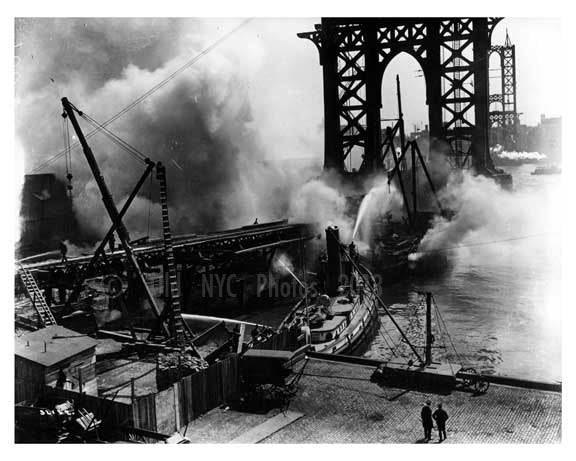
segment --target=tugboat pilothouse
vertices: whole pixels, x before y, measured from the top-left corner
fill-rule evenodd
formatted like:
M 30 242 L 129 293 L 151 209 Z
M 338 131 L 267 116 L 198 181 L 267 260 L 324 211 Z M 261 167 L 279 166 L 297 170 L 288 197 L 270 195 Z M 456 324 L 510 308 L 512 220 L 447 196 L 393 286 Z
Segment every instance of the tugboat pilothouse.
M 346 247 L 340 243 L 338 227 L 327 227 L 326 232 L 327 257 L 321 261 L 321 272 L 317 290 L 309 290 L 284 320 L 282 325 L 289 328 L 300 327 L 305 333 L 307 341 L 315 352 L 321 352 L 339 354 L 361 354 L 378 329 L 379 321 L 376 301 L 374 297 L 376 282 L 370 271 L 360 264 L 354 245 Z

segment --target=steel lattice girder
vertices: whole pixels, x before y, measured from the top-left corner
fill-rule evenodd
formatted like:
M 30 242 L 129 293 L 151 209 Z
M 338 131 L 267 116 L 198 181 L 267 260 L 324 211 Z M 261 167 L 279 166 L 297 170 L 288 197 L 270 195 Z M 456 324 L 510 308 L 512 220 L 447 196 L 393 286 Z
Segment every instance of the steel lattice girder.
M 516 127 L 519 120 L 517 110 L 516 81 L 515 54 L 515 45 L 512 44 L 507 33 L 505 45 L 492 46 L 490 52 L 498 54 L 500 58 L 501 76 L 501 94 L 497 95 L 490 95 L 490 103 L 500 103 L 501 110 L 490 112 L 490 125 L 496 127 L 504 128 L 506 138 L 515 134 Z
M 322 23 L 315 26 L 315 31 L 300 33 L 299 37 L 311 40 L 318 49 L 324 76 L 325 128 L 325 168 L 344 170 L 344 161 L 355 146 L 364 150 L 364 161 L 372 162 L 380 157 L 381 135 L 380 117 L 382 77 L 386 67 L 397 54 L 405 52 L 411 55 L 420 63 L 426 79 L 431 135 L 438 139 L 459 139 L 461 143 L 474 144 L 475 165 L 486 168 L 488 161 L 488 69 L 487 58 L 490 47 L 490 33 L 501 18 L 323 18 Z
M 267 224 L 258 225 L 210 234 L 178 237 L 173 237 L 174 260 L 178 264 L 197 264 L 201 265 L 230 263 L 245 258 L 248 253 L 267 250 L 274 247 L 282 247 L 296 243 L 302 239 L 312 238 L 314 233 L 312 224 L 288 224 L 284 222 Z M 80 272 L 89 264 L 91 257 L 69 258 L 68 262 L 64 265 L 57 261 L 25 265 L 25 267 L 34 273 L 39 283 L 44 285 L 48 272 L 53 280 L 55 272 L 61 272 L 61 278 L 72 281 L 74 272 Z M 151 267 L 162 265 L 166 261 L 162 240 L 157 240 L 141 247 L 134 247 L 133 251 L 138 260 L 145 263 Z M 126 267 L 125 255 L 122 251 L 118 251 L 113 254 L 106 254 L 106 261 L 101 261 L 93 266 L 89 274 L 83 274 L 84 278 L 88 278 L 107 275 L 115 268 L 122 272 Z

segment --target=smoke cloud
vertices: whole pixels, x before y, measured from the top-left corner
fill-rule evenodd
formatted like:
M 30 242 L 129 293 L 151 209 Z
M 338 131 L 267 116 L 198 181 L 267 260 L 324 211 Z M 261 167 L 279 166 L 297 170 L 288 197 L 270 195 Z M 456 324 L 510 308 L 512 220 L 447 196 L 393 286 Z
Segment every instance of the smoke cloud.
M 452 174 L 446 187 L 441 193 L 441 201 L 456 214 L 449 220 L 440 216 L 436 217 L 430 230 L 426 233 L 419 246 L 420 253 L 411 256 L 414 261 L 427 252 L 453 250 L 458 251 L 461 260 L 486 263 L 504 262 L 508 258 L 526 256 L 532 250 L 539 250 L 548 248 L 541 239 L 557 239 L 556 233 L 560 231 L 559 215 L 554 208 L 549 206 L 559 197 L 550 197 L 535 190 L 509 191 L 503 189 L 492 180 L 483 176 L 476 176 L 466 171 Z M 524 240 L 520 252 L 518 249 L 517 240 Z
M 323 228 L 329 226 L 338 226 L 341 241 L 350 241 L 352 234 L 354 224 L 354 220 L 349 214 L 347 199 L 344 194 L 337 188 L 329 186 L 323 179 L 315 179 L 308 182 L 298 189 L 293 198 L 290 207 L 289 216 L 293 219 L 297 221 L 316 223 L 322 228 L 318 230 L 323 232 Z
M 283 91 L 296 76 L 298 65 L 317 65 L 316 50 L 306 48 L 292 56 L 280 56 L 278 49 L 285 40 L 296 41 L 295 32 L 309 28 L 308 21 L 293 21 L 274 27 L 255 20 L 109 127 L 116 134 L 156 161 L 162 161 L 167 170 L 168 193 L 173 231 L 177 233 L 213 230 L 283 218 L 291 207 L 292 195 L 313 173 L 313 168 L 303 171 L 292 159 L 319 159 L 306 164 L 319 165 L 322 129 L 320 112 L 304 111 L 300 119 L 293 118 L 301 101 L 321 99 L 320 80 L 311 82 L 308 89 Z M 240 22 L 179 19 L 35 19 L 17 21 L 16 137 L 25 157 L 27 171 L 64 148 L 60 98 L 65 95 L 81 110 L 100 122 L 109 119 Z M 72 162 L 74 204 L 85 234 L 103 235 L 110 225 L 97 188 L 80 150 L 74 150 Z M 119 208 L 145 168 L 100 134 L 88 139 Z M 144 186 L 125 218 L 132 237 L 145 235 L 158 236 L 161 230 L 157 184 Z M 64 159 L 50 166 L 49 171 L 65 177 Z M 85 132 L 92 128 L 80 121 Z

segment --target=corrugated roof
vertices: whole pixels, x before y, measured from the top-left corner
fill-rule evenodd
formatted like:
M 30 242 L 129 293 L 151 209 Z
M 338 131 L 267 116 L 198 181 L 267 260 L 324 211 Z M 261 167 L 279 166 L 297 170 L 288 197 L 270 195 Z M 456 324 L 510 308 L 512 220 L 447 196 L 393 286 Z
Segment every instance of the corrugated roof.
M 15 344 L 15 355 L 29 360 L 47 367 L 54 365 L 81 353 L 97 345 L 98 341 L 88 336 L 81 335 L 81 334 L 58 325 L 53 325 L 30 333 L 24 334 L 16 339 Z

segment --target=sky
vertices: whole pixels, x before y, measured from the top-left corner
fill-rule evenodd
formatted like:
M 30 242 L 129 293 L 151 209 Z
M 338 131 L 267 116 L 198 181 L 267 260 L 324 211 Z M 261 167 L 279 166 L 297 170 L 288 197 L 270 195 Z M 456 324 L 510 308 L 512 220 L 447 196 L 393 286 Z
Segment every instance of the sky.
M 296 38 L 296 32 L 312 30 L 318 18 L 288 19 L 256 19 L 231 41 L 226 43 L 227 52 L 238 57 L 237 64 L 245 76 L 253 117 L 263 126 L 258 135 L 270 141 L 265 145 L 278 156 L 293 157 L 305 156 L 322 157 L 322 76 L 316 48 L 309 42 Z M 518 87 L 518 104 L 522 122 L 531 125 L 537 124 L 540 114 L 570 117 L 570 111 L 561 109 L 573 96 L 562 91 L 564 75 L 573 76 L 566 67 L 572 64 L 564 57 L 568 50 L 567 38 L 563 39 L 559 18 L 540 19 L 536 17 L 524 19 L 508 17 L 496 27 L 493 43 L 503 43 L 506 26 L 517 51 Z M 13 197 L 13 223 L 17 222 L 17 195 L 19 177 L 36 163 L 61 149 L 59 116 L 61 109 L 58 98 L 61 94 L 55 91 L 52 100 L 40 98 L 32 90 L 12 89 L 11 71 L 3 86 L 6 101 L 14 100 L 15 120 L 8 116 L 8 122 L 14 123 L 16 156 L 9 155 L 7 171 L 15 171 L 15 175 L 2 182 L 4 197 Z M 408 124 L 427 122 L 422 78 L 410 77 L 418 67 L 408 59 L 408 63 L 391 63 L 383 84 L 384 100 L 393 88 L 387 81 L 392 82 L 396 72 L 401 72 L 405 115 Z M 37 6 L 14 12 L 16 17 L 47 16 L 79 16 L 67 2 L 39 2 Z M 506 13 L 501 12 L 505 2 L 495 2 L 499 16 L 521 13 L 534 16 L 557 15 L 561 9 L 555 1 L 539 3 L 539 10 L 535 12 L 535 4 L 523 3 L 520 7 L 512 2 Z M 237 17 L 254 15 L 254 8 L 247 9 L 244 2 L 234 2 L 225 9 L 212 8 L 208 15 Z M 129 2 L 123 7 L 116 2 L 109 2 L 107 10 L 85 11 L 80 15 L 95 16 L 132 15 L 136 11 Z M 212 34 L 206 34 L 206 44 L 239 22 L 235 19 L 204 22 Z M 22 66 L 17 58 L 15 68 L 21 79 L 34 75 L 47 82 L 50 75 L 42 75 L 37 68 Z M 2 260 L 12 262 L 16 229 L 4 240 Z M 309 4 L 293 14 L 300 16 L 313 13 L 326 14 L 321 1 L 316 6 Z M 21 117 L 18 108 L 25 98 L 37 115 L 32 119 Z M 69 67 L 82 71 L 96 56 L 86 53 Z M 52 136 L 37 139 L 32 146 L 26 139 L 26 131 L 37 129 Z M 180 16 L 193 16 L 201 5 L 197 4 L 178 9 Z M 425 10 L 430 15 L 436 14 L 437 5 L 427 2 L 419 5 L 418 11 Z M 175 51 L 170 52 L 170 42 L 153 57 L 161 62 L 163 54 L 172 58 Z M 566 262 L 575 251 L 567 236 L 563 244 Z M 197 46 L 177 50 L 187 57 L 194 56 L 201 48 Z M 348 0 L 340 10 L 330 10 L 331 15 L 351 14 Z M 464 2 L 458 1 L 452 15 L 471 14 L 457 10 L 457 5 L 478 6 L 478 2 Z M 118 106 L 113 105 L 99 113 L 104 119 L 114 114 Z M 163 2 L 151 16 L 172 13 Z M 6 263 L 4 280 L 13 280 L 13 267 Z M 150 74 L 147 90 L 163 77 Z M 10 63 L 14 54 L 11 46 L 6 46 L 6 62 Z M 471 453 L 467 450 L 460 455 L 480 458 L 483 454 L 478 451 Z M 5 289 L 5 305 L 12 303 L 11 290 Z M 565 326 L 569 329 L 571 310 L 566 309 Z M 151 14 L 143 3 L 136 14 Z M 174 30 L 164 30 L 164 36 L 175 39 Z M 99 62 L 94 68 L 98 74 L 106 65 Z M 70 95 L 71 87 L 64 85 L 59 90 Z M 77 105 L 85 107 L 87 100 L 75 99 Z M 518 447 L 510 448 L 509 455 L 517 456 Z M 17 36 L 14 44 L 18 49 L 23 41 Z M 54 48 L 48 39 L 43 45 L 49 50 Z M 259 6 L 258 12 L 265 15 L 269 10 Z M 32 124 L 27 130 L 22 131 L 23 122 Z M 572 339 L 567 329 L 563 335 L 563 339 Z M 11 342 L 12 335 L 8 330 L 4 338 Z M 414 13 L 400 10 L 395 16 Z M 493 14 L 476 10 L 474 15 Z M 568 433 L 568 420 L 562 431 Z M 136 63 L 147 60 L 140 55 Z M 11 322 L 4 322 L 7 329 L 11 328 Z M 155 67 L 153 62 L 145 62 L 151 68 Z M 44 139 L 44 149 L 37 149 Z M 444 2 L 442 12 L 449 11 Z M 251 40 L 249 49 L 244 38 Z M 69 43 L 78 43 L 73 36 Z M 567 290 L 563 299 L 570 299 Z M 572 35 L 567 27 L 563 33 Z M 4 229 L 4 237 L 11 229 Z M 500 452 L 507 447 L 497 447 Z M 6 38 L 13 34 L 8 30 Z M 27 2 L 16 2 L 20 6 Z
M 210 229 L 243 225 L 247 215 L 276 220 L 287 212 L 290 195 L 310 173 L 302 159 L 314 162 L 319 169 L 323 158 L 323 96 L 322 73 L 317 49 L 310 41 L 297 38 L 296 33 L 313 30 L 320 18 L 254 18 L 212 49 L 211 45 L 243 22 L 239 19 L 179 18 L 24 18 L 16 21 L 15 104 L 16 157 L 24 172 L 54 172 L 64 178 L 64 158 L 40 170 L 35 168 L 64 149 L 60 98 L 65 96 L 99 122 L 106 121 L 192 58 L 210 50 L 196 62 L 110 126 L 112 131 L 151 157 L 166 163 L 171 184 L 181 193 L 172 201 L 177 231 L 187 229 L 192 221 Z M 560 28 L 558 19 L 505 19 L 495 29 L 493 43 L 503 43 L 507 29 L 517 49 L 518 106 L 523 124 L 536 125 L 541 114 L 561 116 L 560 85 L 551 84 L 558 73 Z M 401 54 L 387 67 L 382 84 L 382 118 L 396 117 L 395 74 L 401 75 L 403 108 L 408 129 L 428 123 L 424 83 L 415 59 Z M 139 173 L 123 154 L 99 135 L 89 141 L 117 198 L 126 198 Z M 99 202 L 98 191 L 84 162 L 75 151 L 73 158 L 76 207 L 92 226 L 103 224 L 92 212 Z M 132 208 L 135 228 L 147 228 L 148 209 L 158 206 L 144 199 L 145 189 Z M 279 201 L 269 200 L 271 184 Z M 188 196 L 196 199 L 192 207 Z
M 492 45 L 504 45 L 507 29 L 512 42 L 516 47 L 517 99 L 518 111 L 522 114 L 520 119 L 522 124 L 537 125 L 541 114 L 551 117 L 562 116 L 562 86 L 557 84 L 563 64 L 561 43 L 562 39 L 560 19 L 546 18 L 504 18 L 493 31 Z M 425 83 L 421 73 L 419 64 L 410 56 L 403 54 L 396 57 L 389 65 L 384 75 L 382 88 L 383 106 L 382 114 L 384 118 L 390 118 L 396 115 L 395 74 L 400 75 L 402 88 L 403 110 L 408 127 L 410 131 L 416 123 L 420 128 L 427 123 L 427 108 L 425 104 Z M 491 61 L 491 76 L 498 76 L 495 54 Z M 491 82 L 493 86 L 491 93 L 498 93 L 499 80 L 492 78 Z
M 290 157 L 295 149 L 293 137 L 297 136 L 303 143 L 318 149 L 322 141 L 318 128 L 322 123 L 323 104 L 322 91 L 322 73 L 317 51 L 310 41 L 296 38 L 296 32 L 312 30 L 320 18 L 300 19 L 281 18 L 277 19 L 257 18 L 220 46 L 229 55 L 236 55 L 235 63 L 248 90 L 252 109 L 257 120 L 265 125 L 258 131 L 275 145 L 278 155 Z M 558 78 L 562 49 L 556 45 L 561 42 L 560 19 L 516 18 L 505 18 L 496 28 L 493 35 L 493 44 L 503 44 L 507 29 L 516 47 L 518 107 L 522 122 L 529 125 L 537 124 L 542 113 L 548 116 L 561 116 L 561 86 L 553 84 Z M 161 64 L 162 57 L 173 57 L 178 52 L 186 58 L 187 50 L 176 46 L 170 50 L 171 38 L 186 33 L 186 27 L 195 27 L 183 19 L 179 21 L 180 26 L 169 30 L 168 20 L 149 18 L 131 26 L 136 39 L 124 41 L 117 27 L 109 26 L 108 39 L 101 48 L 93 47 L 96 55 L 77 53 L 78 62 L 69 61 L 65 64 L 75 71 L 74 77 L 81 80 L 94 80 L 87 74 L 97 72 L 102 78 L 93 84 L 104 84 L 106 80 L 106 66 L 110 68 L 110 78 L 130 64 L 153 67 Z M 410 56 L 402 55 L 395 58 L 386 70 L 382 87 L 383 104 L 382 117 L 396 116 L 394 76 L 400 74 L 405 117 L 409 128 L 427 123 L 424 80 L 419 73 L 419 65 Z M 17 84 L 16 91 L 17 97 L 25 97 L 55 76 L 39 74 L 39 70 L 49 71 L 31 63 L 43 53 L 52 56 L 50 27 L 60 27 L 45 23 L 43 37 L 49 39 L 44 43 L 30 43 L 28 33 L 17 34 L 16 49 L 20 56 L 16 70 L 20 82 L 33 78 L 37 87 Z M 208 43 L 239 22 L 235 19 L 203 19 L 202 31 Z M 124 55 L 114 62 L 106 63 L 98 57 L 120 51 Z M 68 49 L 90 46 L 72 37 L 64 43 Z M 161 44 L 145 59 L 146 45 L 155 40 Z M 45 116 L 48 108 L 37 101 L 36 112 Z M 57 81 L 55 86 L 63 92 L 66 86 Z M 70 82 L 71 78 L 61 75 L 61 79 Z M 56 56 L 68 61 L 67 57 L 63 54 Z M 190 49 L 189 56 L 194 55 L 195 50 Z M 284 150 L 280 147 L 284 144 L 290 146 Z

